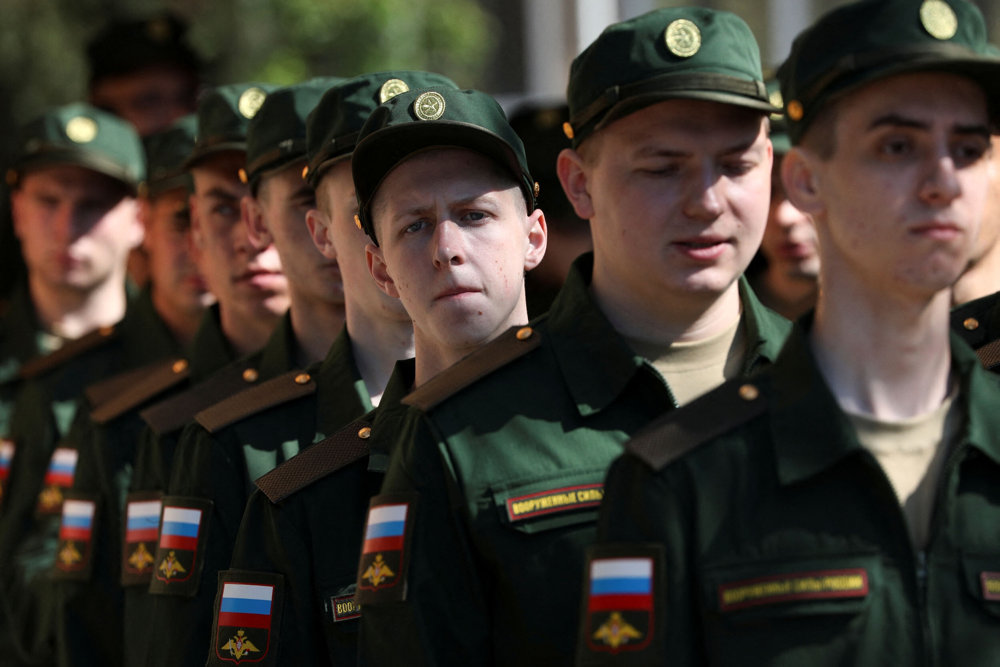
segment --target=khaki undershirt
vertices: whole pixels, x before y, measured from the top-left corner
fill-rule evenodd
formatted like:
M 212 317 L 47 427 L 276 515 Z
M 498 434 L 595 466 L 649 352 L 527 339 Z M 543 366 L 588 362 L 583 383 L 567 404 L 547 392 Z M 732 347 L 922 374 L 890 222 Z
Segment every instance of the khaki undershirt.
M 637 340 L 628 340 L 633 350 L 645 358 L 662 374 L 678 404 L 683 405 L 720 385 L 726 380 L 738 376 L 743 370 L 746 345 L 741 316 L 724 331 L 710 338 L 698 341 L 663 345 Z
M 861 444 L 871 452 L 882 466 L 896 493 L 906 518 L 912 542 L 919 551 L 927 547 L 939 477 L 947 453 L 959 435 L 962 420 L 959 407 L 954 400 L 956 391 L 952 392 L 939 407 L 930 413 L 900 422 L 882 422 L 866 416 L 848 413 L 848 417 L 855 428 Z

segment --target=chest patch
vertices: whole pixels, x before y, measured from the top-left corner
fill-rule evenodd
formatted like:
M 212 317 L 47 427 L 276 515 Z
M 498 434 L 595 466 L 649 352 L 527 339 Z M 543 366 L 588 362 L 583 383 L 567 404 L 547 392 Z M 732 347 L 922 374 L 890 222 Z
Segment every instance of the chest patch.
M 755 606 L 809 600 L 823 600 L 866 597 L 869 592 L 869 583 L 867 571 L 861 567 L 852 569 L 829 570 L 783 574 L 721 584 L 718 588 L 720 611 L 727 612 Z
M 603 483 L 564 487 L 507 498 L 505 503 L 508 520 L 512 523 L 538 517 L 581 509 L 598 507 L 603 499 Z

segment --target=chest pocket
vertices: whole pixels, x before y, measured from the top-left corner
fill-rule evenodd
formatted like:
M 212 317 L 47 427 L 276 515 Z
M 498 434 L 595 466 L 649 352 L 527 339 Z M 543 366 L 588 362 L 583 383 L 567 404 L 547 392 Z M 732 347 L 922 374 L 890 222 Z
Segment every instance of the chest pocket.
M 979 600 L 987 613 L 995 617 L 1000 617 L 1000 554 L 977 554 L 967 553 L 962 555 L 963 565 L 963 572 L 967 591 L 974 598 Z
M 868 606 L 881 581 L 881 561 L 877 554 L 825 554 L 821 556 L 742 562 L 737 565 L 706 569 L 702 594 L 704 608 L 731 624 L 756 623 L 768 619 L 859 614 Z
M 558 475 L 550 475 L 493 491 L 493 500 L 501 522 L 514 529 L 528 534 L 596 521 L 598 510 L 604 494 L 603 485 L 605 469 Z

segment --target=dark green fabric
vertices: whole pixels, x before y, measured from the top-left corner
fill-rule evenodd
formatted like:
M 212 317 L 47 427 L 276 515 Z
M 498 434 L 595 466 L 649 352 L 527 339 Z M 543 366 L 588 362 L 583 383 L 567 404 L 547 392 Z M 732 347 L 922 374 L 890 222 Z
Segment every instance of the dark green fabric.
M 665 579 L 652 584 L 657 607 L 653 636 L 659 650 L 638 660 L 682 666 L 710 664 L 798 665 L 994 665 L 1000 652 L 1000 602 L 984 599 L 981 573 L 1000 569 L 1000 424 L 998 379 L 982 370 L 967 346 L 952 336 L 953 375 L 961 381 L 957 401 L 964 413 L 964 428 L 941 473 L 929 547 L 923 552 L 915 552 L 896 494 L 877 460 L 861 445 L 818 370 L 804 335 L 794 332 L 774 366 L 753 379 L 767 408 L 760 416 L 730 429 L 658 471 L 628 452 L 611 466 L 598 524 L 602 544 L 662 544 L 665 555 Z M 836 570 L 860 568 L 867 572 L 869 592 L 864 598 L 806 599 L 723 610 L 719 586 L 782 574 Z M 579 664 L 617 664 L 605 654 Z M 726 420 L 726 415 L 706 414 L 704 420 Z
M 183 187 L 189 190 L 193 189 L 190 175 L 183 167 L 185 161 L 193 149 L 197 124 L 197 118 L 192 114 L 178 119 L 170 128 L 146 137 L 143 141 L 147 162 L 147 173 L 143 194 L 151 198 L 168 190 Z
M 1000 339 L 1000 291 L 958 306 L 951 311 L 951 329 L 964 341 L 975 350 Z M 1000 365 L 994 365 L 989 369 L 995 371 L 1000 369 Z
M 256 115 L 267 96 L 276 86 L 263 83 L 239 83 L 215 87 L 204 93 L 199 102 L 197 111 L 198 125 L 197 137 L 194 148 L 186 163 L 186 167 L 190 168 L 214 153 L 230 150 L 245 151 L 247 130 L 250 120 Z
M 38 341 L 39 329 L 35 312 L 26 285 L 22 284 L 13 292 L 11 300 L 0 321 L 0 435 L 8 435 L 9 421 L 18 384 L 18 372 L 22 364 L 40 353 Z M 0 496 L 0 508 L 2 508 L 2 496 Z
M 362 649 L 369 664 L 539 665 L 565 664 L 574 647 L 583 550 L 595 537 L 596 508 L 541 515 L 516 522 L 509 521 L 505 501 L 524 495 L 575 486 L 601 484 L 610 462 L 620 454 L 625 440 L 676 403 L 666 383 L 647 361 L 635 354 L 598 309 L 589 292 L 593 255 L 587 254 L 578 259 L 550 312 L 532 323 L 542 343 L 532 351 L 443 401 L 426 413 L 414 412 L 412 431 L 396 446 L 381 493 L 416 498 L 409 551 L 404 603 L 362 601 Z M 740 282 L 747 347 L 744 371 L 748 375 L 769 364 L 776 356 L 791 324 L 760 305 L 744 282 Z
M 400 400 L 412 389 L 414 369 L 412 360 L 398 362 L 378 407 L 363 419 L 371 425 L 371 455 L 333 472 L 274 505 L 259 491 L 255 491 L 248 502 L 232 553 L 231 569 L 281 573 L 284 583 L 284 607 L 280 625 L 272 634 L 272 654 L 280 665 L 355 665 L 357 660 L 358 620 L 334 620 L 333 600 L 353 598 L 357 568 L 369 499 L 379 491 L 388 457 L 408 409 Z

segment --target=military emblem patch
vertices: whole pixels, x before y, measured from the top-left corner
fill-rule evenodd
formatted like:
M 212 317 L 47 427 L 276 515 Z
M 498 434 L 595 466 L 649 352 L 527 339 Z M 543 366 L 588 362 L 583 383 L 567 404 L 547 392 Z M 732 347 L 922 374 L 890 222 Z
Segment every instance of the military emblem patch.
M 61 512 L 63 502 L 66 490 L 72 486 L 79 452 L 74 448 L 58 447 L 54 451 L 50 459 L 49 466 L 44 477 L 43 488 L 39 495 L 36 510 L 39 515 L 55 515 Z
M 600 505 L 603 495 L 603 484 L 597 483 L 552 489 L 510 498 L 505 501 L 508 519 L 512 523 L 540 516 L 563 512 L 596 507 Z
M 372 599 L 403 600 L 404 587 L 399 585 L 404 579 L 405 564 L 412 520 L 413 499 L 388 496 L 377 496 L 372 499 L 367 519 L 361 557 L 359 564 L 356 602 L 362 604 Z
M 92 560 L 93 529 L 96 511 L 96 501 L 81 494 L 71 492 L 62 504 L 62 515 L 55 564 L 58 577 L 62 579 L 75 579 L 80 580 L 88 578 L 91 570 Z
M 13 440 L 5 438 L 0 439 L 0 508 L 3 504 L 4 491 L 10 474 L 11 466 L 16 448 Z
M 261 572 L 229 571 L 221 572 L 215 607 L 215 620 L 212 634 L 215 649 L 209 660 L 209 665 L 253 663 L 258 664 L 276 664 L 276 656 L 271 654 L 272 634 L 279 628 L 283 580 L 281 575 Z
M 204 556 L 203 547 L 207 531 L 212 502 L 206 499 L 173 497 L 163 497 L 158 544 L 153 565 L 153 577 L 150 582 L 150 593 L 191 596 L 196 593 Z
M 162 506 L 161 496 L 158 492 L 130 493 L 126 500 L 125 525 L 123 544 L 121 576 L 122 584 L 126 586 L 148 584 L 152 575 L 153 567 L 159 532 L 159 523 Z
M 800 601 L 866 597 L 870 591 L 867 571 L 863 568 L 852 569 L 814 571 L 782 574 L 720 584 L 718 589 L 720 611 L 727 612 L 754 606 Z

